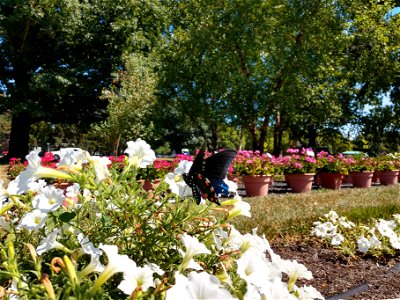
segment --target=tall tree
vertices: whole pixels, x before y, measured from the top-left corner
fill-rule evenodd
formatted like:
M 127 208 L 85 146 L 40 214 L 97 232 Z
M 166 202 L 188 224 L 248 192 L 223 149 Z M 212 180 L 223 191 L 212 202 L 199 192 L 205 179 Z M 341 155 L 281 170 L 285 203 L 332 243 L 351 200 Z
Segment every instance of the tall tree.
M 170 100 L 176 101 L 191 114 L 203 120 L 212 128 L 212 121 L 223 122 L 230 122 L 248 130 L 252 137 L 254 149 L 263 150 L 270 125 L 275 125 L 275 148 L 280 148 L 285 120 L 298 113 L 298 104 L 303 101 L 306 90 L 318 90 L 315 94 L 320 93 L 321 85 L 330 73 L 322 69 L 328 70 L 333 63 L 330 53 L 337 48 L 336 37 L 341 30 L 336 9 L 330 1 L 220 1 L 216 2 L 204 0 L 178 5 L 179 20 L 174 27 L 168 41 L 166 83 L 164 90 Z M 309 97 L 308 102 L 319 102 L 321 94 L 313 100 Z M 325 110 L 326 114 L 337 112 L 333 110 Z
M 12 125 L 10 139 L 9 155 L 23 157 L 28 151 L 29 129 L 32 122 L 44 119 L 53 122 L 68 122 L 79 123 L 81 127 L 85 127 L 93 121 L 104 117 L 107 102 L 98 100 L 103 88 L 108 86 L 112 79 L 112 72 L 123 66 L 122 55 L 126 52 L 148 52 L 161 36 L 163 21 L 163 7 L 160 1 L 131 1 L 117 0 L 112 2 L 105 0 L 84 1 L 74 0 L 41 0 L 35 1 L 5 0 L 0 2 L 0 87 L 6 96 L 0 104 L 2 109 L 10 109 L 12 114 Z
M 378 95 L 388 90 L 395 76 L 398 53 L 398 19 L 387 17 L 394 4 L 393 0 L 374 2 L 344 0 L 340 1 L 259 1 L 235 0 L 217 1 L 201 0 L 190 2 L 177 2 L 176 19 L 171 27 L 170 34 L 166 36 L 165 74 L 162 92 L 170 103 L 174 103 L 195 122 L 207 124 L 209 131 L 216 127 L 213 123 L 230 122 L 248 130 L 253 140 L 253 148 L 263 150 L 269 128 L 274 127 L 274 150 L 276 154 L 282 151 L 283 130 L 290 131 L 292 138 L 309 146 L 316 146 L 320 132 L 339 132 L 340 127 L 354 119 L 358 110 L 378 99 Z
M 127 141 L 139 138 L 149 140 L 153 138 L 153 124 L 152 117 L 155 104 L 155 90 L 157 77 L 154 71 L 157 65 L 157 59 L 151 56 L 149 57 L 139 54 L 131 54 L 126 56 L 125 61 L 125 70 L 120 70 L 114 74 L 114 80 L 110 88 L 103 91 L 103 96 L 104 100 L 108 100 L 108 105 L 107 110 L 109 115 L 105 120 L 92 126 L 91 135 L 98 143 L 101 148 L 99 151 L 108 153 L 113 152 L 118 154 L 120 145 L 125 146 Z

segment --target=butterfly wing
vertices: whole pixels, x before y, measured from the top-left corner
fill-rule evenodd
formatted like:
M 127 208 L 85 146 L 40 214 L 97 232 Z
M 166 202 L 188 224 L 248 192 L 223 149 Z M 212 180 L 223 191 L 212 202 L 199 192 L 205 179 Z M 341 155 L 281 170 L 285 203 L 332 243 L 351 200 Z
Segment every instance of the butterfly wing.
M 193 181 L 196 187 L 200 190 L 202 194 L 205 194 L 208 200 L 218 205 L 220 205 L 217 194 L 216 193 L 209 180 L 203 175 L 199 173 L 193 176 Z M 201 200 L 201 195 L 199 195 L 199 199 L 194 195 L 197 204 L 199 204 Z
M 235 157 L 237 152 L 234 150 L 225 150 L 217 153 L 209 157 L 205 160 L 204 167 L 204 172 L 202 173 L 206 178 L 210 180 L 219 179 L 223 180 L 227 175 L 229 166 Z
M 183 174 L 183 178 L 186 184 L 191 188 L 193 197 L 198 205 L 201 201 L 201 194 L 197 185 L 195 182 L 195 179 L 196 175 L 190 174 Z
M 197 204 L 200 204 L 201 200 L 201 194 L 205 194 L 208 200 L 219 205 L 218 197 L 209 179 L 223 179 L 226 177 L 230 163 L 231 163 L 236 155 L 236 151 L 232 150 L 227 150 L 219 152 L 205 159 L 204 160 L 205 147 L 204 144 L 199 153 L 198 153 L 188 174 L 184 174 L 183 177 L 186 183 L 191 188 L 193 196 L 195 199 Z
M 201 149 L 197 155 L 196 156 L 190 169 L 188 174 L 193 175 L 199 173 L 203 173 L 204 171 L 205 162 L 204 159 L 205 149 L 205 145 L 203 145 Z

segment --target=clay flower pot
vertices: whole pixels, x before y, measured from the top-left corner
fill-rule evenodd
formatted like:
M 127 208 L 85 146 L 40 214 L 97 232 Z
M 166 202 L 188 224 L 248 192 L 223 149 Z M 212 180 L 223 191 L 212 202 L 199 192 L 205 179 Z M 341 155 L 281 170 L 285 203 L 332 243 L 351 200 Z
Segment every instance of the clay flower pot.
M 312 186 L 314 179 L 315 174 L 313 173 L 307 173 L 305 174 L 285 174 L 285 180 L 291 189 L 292 192 L 297 193 L 301 193 L 310 192 L 312 188 Z
M 399 170 L 391 170 L 389 171 L 379 171 L 377 172 L 379 177 L 379 180 L 382 185 L 394 185 L 398 183 Z
M 269 175 L 258 175 L 254 176 L 250 175 L 244 175 L 243 174 L 242 179 L 246 192 L 247 196 L 264 196 L 268 195 L 269 185 L 271 181 L 271 176 Z
M 335 173 L 322 172 L 318 174 L 319 180 L 319 182 L 322 188 L 337 190 L 341 188 L 342 182 L 345 174 Z
M 367 188 L 371 187 L 372 183 L 372 179 L 373 177 L 374 171 L 364 171 L 362 172 L 351 172 L 350 174 L 352 181 L 352 183 L 354 187 L 363 188 Z

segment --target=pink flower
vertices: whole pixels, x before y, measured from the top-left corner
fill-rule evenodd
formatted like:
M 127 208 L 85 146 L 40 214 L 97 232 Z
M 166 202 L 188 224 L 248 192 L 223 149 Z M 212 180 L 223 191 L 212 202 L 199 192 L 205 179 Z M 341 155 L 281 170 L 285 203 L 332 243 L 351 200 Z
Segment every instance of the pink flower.
M 299 153 L 299 149 L 293 148 L 288 148 L 286 152 L 290 154 L 292 154 Z
M 295 164 L 294 162 L 294 166 L 293 164 L 294 168 L 299 169 L 303 168 L 303 165 L 301 163 L 297 162 Z

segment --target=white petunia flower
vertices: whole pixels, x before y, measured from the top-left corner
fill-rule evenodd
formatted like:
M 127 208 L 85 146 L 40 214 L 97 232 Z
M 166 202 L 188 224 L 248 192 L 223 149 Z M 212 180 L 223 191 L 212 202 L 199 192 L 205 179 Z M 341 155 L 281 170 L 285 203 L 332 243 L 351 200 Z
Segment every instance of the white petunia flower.
M 324 215 L 324 217 L 335 223 L 339 217 L 337 213 L 335 211 L 331 210 L 330 212 Z
M 311 271 L 308 270 L 303 264 L 299 263 L 295 260 L 282 260 L 282 264 L 280 267 L 282 272 L 286 273 L 290 278 L 295 278 L 294 282 L 295 281 L 299 278 L 301 278 L 309 280 L 313 278 Z
M 252 284 L 261 289 L 266 288 L 269 280 L 276 278 L 281 278 L 281 271 L 264 257 L 259 256 L 249 252 L 247 252 L 243 255 L 236 261 L 237 265 L 237 274 L 249 284 Z
M 27 159 L 28 163 L 27 167 L 13 180 L 8 184 L 7 191 L 8 194 L 13 195 L 21 194 L 27 191 L 29 184 L 35 182 L 38 177 L 35 176 L 36 171 L 41 167 L 41 158 L 38 156 L 41 150 L 40 148 L 36 148 L 28 154 L 25 158 Z
M 283 282 L 279 278 L 275 278 L 273 279 L 268 281 L 268 285 L 260 291 L 263 295 L 262 297 L 257 299 L 265 299 L 284 300 L 297 300 L 298 298 L 289 291 L 288 288 L 287 284 Z
M 175 285 L 171 288 L 166 291 L 166 300 L 185 299 L 233 299 L 233 296 L 229 292 L 229 291 L 222 287 L 219 281 L 216 277 L 205 272 L 199 272 L 201 273 L 193 272 L 189 273 L 188 277 L 186 277 L 177 272 L 175 275 Z
M 63 149 L 60 149 L 60 160 L 58 164 L 57 165 L 58 167 L 62 166 L 73 167 L 79 169 L 81 169 L 83 163 L 87 162 L 87 158 L 88 154 L 87 151 L 81 150 L 83 149 L 73 148 L 67 148 Z
M 126 255 L 122 255 L 118 254 L 118 247 L 114 245 L 106 245 L 100 244 L 99 248 L 107 255 L 108 261 L 107 265 L 102 272 L 101 272 L 89 291 L 89 295 L 94 295 L 101 287 L 106 281 L 116 273 L 124 272 L 134 265 L 137 265 Z
M 354 228 L 355 226 L 355 224 L 353 222 L 349 221 L 344 217 L 340 217 L 338 220 L 340 225 L 347 229 Z
M 85 236 L 81 233 L 77 234 L 77 239 L 81 246 L 84 253 L 90 255 L 91 259 L 89 264 L 81 271 L 82 277 L 95 271 L 96 272 L 103 272 L 105 267 L 101 264 L 100 259 L 102 252 L 100 249 L 95 247 L 92 242 L 90 242 L 87 236 Z
M 317 290 L 314 287 L 305 285 L 297 290 L 297 291 L 299 294 L 299 299 L 304 300 L 325 299 L 323 295 Z
M 318 224 L 312 229 L 311 234 L 322 238 L 331 237 L 335 235 L 336 233 L 337 227 L 331 222 L 323 222 L 325 223 L 320 223 Z
M 357 240 L 358 247 L 358 251 L 364 253 L 368 252 L 369 249 L 371 245 L 369 240 L 363 236 Z
M 175 169 L 173 173 L 172 172 L 167 174 L 165 178 L 165 182 L 169 185 L 169 190 L 170 188 L 171 192 L 179 196 L 179 198 L 183 198 L 187 196 L 191 196 L 192 194 L 191 188 L 186 184 L 183 178 L 183 174 L 188 173 L 193 163 L 194 162 L 184 160 L 180 161 L 178 165 Z
M 228 189 L 228 191 L 232 193 L 237 193 L 238 185 L 233 181 L 229 180 L 226 178 L 223 180 L 226 185 L 227 183 Z
M 152 165 L 154 161 L 156 158 L 155 153 L 151 148 L 149 144 L 139 138 L 135 142 L 131 141 L 127 142 L 127 149 L 123 152 L 129 155 L 129 162 L 137 167 L 141 168 L 145 168 L 150 165 Z
M 19 225 L 18 228 L 24 228 L 30 230 L 34 230 L 43 227 L 47 218 L 47 213 L 40 211 L 42 210 L 37 209 L 30 212 L 23 216 Z
M 40 210 L 44 212 L 48 212 L 57 210 L 61 205 L 63 202 L 65 198 L 64 193 L 63 195 L 63 190 L 55 188 L 54 186 L 45 186 L 45 187 L 39 190 L 39 194 L 34 197 L 32 201 L 32 206 L 35 208 Z
M 338 246 L 342 244 L 344 240 L 344 239 L 343 235 L 342 235 L 338 233 L 332 237 L 331 241 L 331 245 L 336 246 Z
M 181 161 L 180 161 L 178 165 L 174 170 L 174 174 L 177 175 L 182 175 L 189 172 L 193 164 L 193 161 L 183 160 Z
M 390 239 L 391 246 L 395 249 L 399 250 L 400 248 L 400 238 L 397 234 L 393 234 L 395 235 L 390 236 L 389 241 Z
M 237 194 L 234 198 L 227 200 L 224 201 L 220 204 L 223 206 L 233 206 L 230 210 L 229 212 L 228 219 L 231 219 L 235 217 L 240 215 L 248 217 L 252 217 L 250 211 L 251 207 L 249 203 L 242 201 L 242 197 L 238 196 Z
M 376 227 L 382 236 L 389 237 L 389 238 L 393 235 L 395 235 L 395 232 L 393 231 L 396 226 L 396 225 L 395 221 L 391 220 L 392 221 L 388 221 L 381 219 L 380 219 L 378 223 L 377 222 Z
M 96 176 L 96 181 L 97 183 L 100 182 L 108 177 L 109 177 L 110 173 L 108 167 L 111 163 L 110 159 L 108 157 L 104 157 L 94 156 L 92 157 L 90 157 L 90 161 L 93 165 L 95 170 Z
M 28 185 L 28 189 L 31 191 L 35 192 L 39 192 L 39 190 L 44 188 L 47 184 L 47 182 L 45 180 L 41 179 L 36 182 L 30 182 Z
M 123 279 L 117 287 L 125 293 L 125 294 L 130 295 L 138 288 L 142 291 L 146 291 L 150 287 L 154 287 L 154 280 L 153 275 L 154 271 L 150 267 L 146 265 L 143 267 L 137 267 L 134 261 L 129 268 L 123 274 Z
M 52 249 L 57 249 L 66 250 L 66 247 L 60 243 L 56 240 L 58 236 L 60 233 L 60 229 L 54 229 L 53 232 L 46 237 L 42 239 L 39 245 L 36 249 L 37 254 L 40 255 Z
M 193 268 L 198 269 L 197 264 L 193 264 L 192 257 L 193 259 L 194 255 L 201 254 L 211 254 L 211 252 L 203 243 L 199 242 L 197 238 L 191 236 L 186 233 L 184 233 L 181 237 L 182 240 L 186 250 L 186 252 L 185 252 L 180 249 L 179 250 L 179 251 L 183 257 L 183 258 L 182 262 L 180 266 L 180 270 L 183 270 L 187 268 Z
M 377 249 L 381 248 L 382 244 L 381 242 L 376 235 L 373 234 L 370 238 L 369 241 L 370 247 L 373 248 L 379 248 Z

